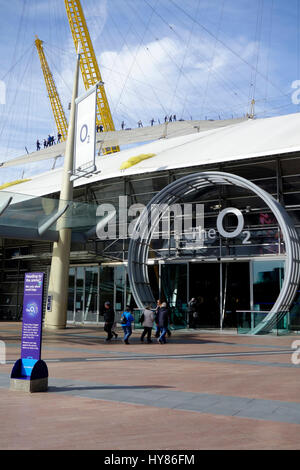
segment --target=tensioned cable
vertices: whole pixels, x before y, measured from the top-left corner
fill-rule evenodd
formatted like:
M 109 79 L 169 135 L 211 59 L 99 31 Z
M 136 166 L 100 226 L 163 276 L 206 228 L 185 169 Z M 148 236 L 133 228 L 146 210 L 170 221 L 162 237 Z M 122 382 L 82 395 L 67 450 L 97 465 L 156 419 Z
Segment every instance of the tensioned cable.
M 173 96 L 173 100 L 171 101 L 170 110 L 168 111 L 171 111 L 173 107 L 174 99 L 177 93 L 177 89 L 182 75 L 182 71 L 185 63 L 188 51 L 191 41 L 194 29 L 194 27 L 195 23 L 192 23 L 192 28 L 191 26 L 190 32 L 185 48 L 185 50 L 180 68 L 180 71 L 177 77 L 177 79 L 175 87 Z M 197 9 L 196 7 L 195 16 L 197 19 L 199 11 L 200 5 L 200 1 L 202 0 L 198 0 Z M 186 99 L 185 101 L 183 110 L 184 112 L 185 107 Z M 185 113 L 183 112 L 182 111 L 181 116 Z
M 184 74 L 183 69 L 182 62 L 180 66 L 175 60 L 161 44 L 159 43 L 160 48 L 161 48 L 175 65 L 178 70 L 179 70 L 178 79 Z M 173 91 L 172 93 L 172 97 L 174 102 L 175 97 L 180 101 L 185 101 L 183 102 L 189 101 L 194 104 L 194 99 L 187 99 L 187 95 L 186 93 L 184 98 L 183 98 L 177 94 L 175 89 L 175 94 Z M 226 111 L 218 107 L 213 110 L 209 110 L 209 112 L 212 112 L 217 114 L 217 116 L 220 111 Z M 190 81 L 191 84 L 194 88 L 196 92 L 197 88 L 197 95 L 198 91 L 197 87 Z M 154 34 L 154 38 L 158 41 L 158 39 Z M 174 27 L 172 27 L 172 31 L 176 32 L 175 31 Z M 168 114 L 173 110 L 171 109 L 170 109 Z M 183 117 L 183 111 L 180 116 Z M 181 42 L 183 42 L 182 37 L 179 38 L 181 38 Z M 171 83 L 170 88 L 173 87 Z M 166 22 L 165 20 L 164 22 L 169 26 Z M 147 51 L 151 54 L 149 50 Z M 163 74 L 159 71 L 161 75 Z M 171 107 L 172 109 L 172 104 Z M 184 107 L 185 109 L 185 104 Z
M 137 48 L 130 68 L 127 74 L 127 76 L 119 96 L 119 102 L 122 98 L 122 95 L 124 91 L 129 78 L 131 75 L 132 69 L 136 63 L 139 67 L 138 63 L 137 58 L 140 51 L 143 45 L 144 40 L 147 32 L 149 28 L 153 15 L 153 11 L 149 18 L 145 29 L 142 37 L 139 44 L 138 48 Z M 155 91 L 152 86 L 154 95 L 160 104 L 165 113 L 165 109 L 163 105 L 158 98 Z M 118 101 L 115 107 L 115 112 L 118 106 Z M 156 0 L 156 5 L 158 2 L 158 0 Z
M 220 107 L 213 109 L 213 111 L 209 109 L 209 112 L 213 112 L 217 115 L 221 112 L 227 112 L 227 108 L 226 110 L 221 110 Z M 164 48 L 163 49 L 161 44 L 159 44 L 163 51 L 169 56 L 171 61 L 175 62 L 174 60 L 167 51 Z M 137 12 L 135 12 L 138 18 L 138 22 L 139 24 L 143 22 L 143 19 L 139 18 L 139 17 Z M 126 5 L 128 6 L 129 4 L 132 10 L 133 10 L 132 4 L 130 2 Z M 196 86 L 192 84 L 192 86 L 194 86 L 196 92 L 196 88 L 198 94 L 198 90 Z M 155 34 L 154 37 L 157 41 L 158 40 Z M 114 69 L 113 72 L 117 73 L 116 69 L 115 71 Z M 234 90 L 230 90 L 231 94 L 233 91 Z M 151 53 L 149 50 L 146 52 Z M 238 93 L 234 92 L 235 95 L 238 95 L 236 94 Z M 189 101 L 194 102 L 192 99 Z M 181 99 L 179 96 L 178 98 L 181 100 Z M 149 30 L 151 33 L 150 27 Z M 177 66 L 177 63 L 174 64 Z M 158 72 L 161 74 L 161 71 Z M 153 88 L 152 86 L 152 90 L 153 92 Z M 153 8 L 152 5 L 151 8 Z M 179 67 L 178 67 L 179 69 L 181 68 Z M 132 77 L 131 77 L 132 79 L 134 78 Z
M 257 44 L 256 58 L 256 62 L 255 69 L 251 71 L 251 75 L 249 91 L 249 103 L 251 103 L 253 99 L 255 101 L 256 93 L 257 76 L 258 70 L 259 58 L 260 54 L 261 38 L 262 26 L 263 14 L 264 0 L 259 0 L 259 4 L 258 9 L 256 27 L 255 40 L 255 44 Z
M 0 137 L 2 137 L 3 132 L 6 127 L 6 125 L 10 123 L 10 119 L 13 114 L 14 113 L 18 114 L 14 120 L 14 124 L 13 129 L 18 130 L 16 123 L 20 119 L 19 112 L 17 113 L 14 108 L 15 108 L 15 105 L 17 97 L 20 91 L 20 87 L 16 87 L 13 100 L 12 101 L 8 115 L 4 121 L 4 123 L 2 129 L 0 129 Z M 22 79 L 25 83 L 25 79 L 32 59 L 34 48 L 32 44 L 32 52 L 26 65 L 24 72 L 20 75 L 22 75 Z M 10 136 L 9 141 L 10 143 L 11 138 Z M 21 79 L 20 82 L 21 84 Z
M 32 51 L 32 44 L 30 44 L 30 45 L 21 56 L 16 61 L 5 74 L 5 75 L 0 78 L 1 81 L 4 81 L 6 78 L 14 69 L 21 61 L 21 60 L 25 58 L 28 53 Z
M 144 1 L 156 14 L 172 31 L 179 39 L 182 44 L 183 40 L 180 34 L 176 31 L 174 27 L 171 27 L 167 21 L 155 10 L 153 6 L 149 5 L 148 1 L 144 0 Z M 163 43 L 159 42 L 159 45 L 164 52 L 179 71 L 180 73 L 180 67 L 177 63 L 173 57 L 169 52 L 162 44 Z M 182 75 L 184 75 L 186 79 L 190 84 L 192 88 L 196 91 L 197 97 L 199 94 L 199 86 L 195 85 L 191 79 L 185 72 L 181 71 Z M 214 108 L 214 112 L 215 112 L 217 116 L 218 114 L 221 110 L 219 106 L 218 108 Z M 156 35 L 153 36 L 158 40 L 158 39 Z M 211 105 L 212 107 L 213 109 L 213 105 Z
M 268 43 L 268 50 L 267 65 L 266 74 L 267 80 L 269 76 L 270 62 L 270 57 L 271 47 L 273 28 L 273 20 L 274 4 L 274 0 L 271 0 L 271 6 L 270 21 L 270 25 Z M 266 109 L 267 100 L 268 94 L 268 81 L 266 81 L 265 92 L 265 101 L 264 99 L 265 110 L 263 111 L 267 112 Z M 298 1 L 298 7 L 299 5 L 299 0 Z
M 231 93 L 234 90 L 239 90 L 241 94 L 242 93 L 245 93 L 233 82 L 233 80 L 229 87 L 226 82 L 228 81 L 223 77 L 223 76 L 215 71 L 214 74 L 216 77 L 220 82 L 224 82 L 223 86 L 227 86 L 230 90 Z M 164 18 L 163 16 L 156 11 L 155 12 L 156 14 L 167 27 L 171 30 L 174 35 L 176 35 L 180 42 L 181 44 L 183 41 L 183 39 L 181 35 L 180 35 L 175 27 L 170 25 Z M 208 63 L 208 59 L 202 57 L 198 49 L 197 53 L 200 57 L 202 59 L 203 63 Z M 154 8 L 146 1 L 148 0 L 144 0 L 146 4 L 152 8 Z M 236 96 L 236 91 L 235 94 Z
M 206 27 L 194 18 L 173 0 L 169 0 L 172 4 L 184 14 L 201 27 L 208 34 L 213 37 L 229 51 L 245 64 L 253 70 L 254 69 L 255 71 L 255 67 L 229 46 L 222 40 L 215 37 L 215 35 Z M 269 79 L 268 78 L 268 82 L 282 94 L 285 94 L 280 88 Z M 258 70 L 257 74 L 266 80 L 266 76 L 260 72 Z
M 54 67 L 61 79 L 63 80 L 63 78 L 61 74 L 58 70 L 57 66 L 53 58 L 55 54 L 55 49 L 60 53 L 62 53 L 69 57 L 73 57 L 74 54 L 67 50 L 62 49 L 52 44 L 51 45 L 47 42 L 44 42 L 44 48 L 47 53 L 48 60 L 50 65 Z M 115 68 L 112 68 L 107 66 L 101 65 L 101 70 L 107 70 L 110 74 L 110 79 L 112 76 L 111 74 L 117 74 L 126 78 L 127 74 Z M 130 78 L 137 83 L 150 88 L 152 91 L 153 86 L 147 82 L 133 77 Z M 171 96 L 172 92 L 168 89 L 164 89 L 156 86 L 156 90 Z M 142 99 L 148 101 L 153 104 L 153 100 L 146 94 Z M 126 89 L 132 93 L 136 94 L 136 89 L 132 90 L 128 88 Z M 182 101 L 185 99 L 178 96 L 176 97 Z M 65 85 L 70 89 L 69 85 L 64 81 Z
M 169 80 L 169 77 L 166 77 L 166 76 L 161 69 L 161 64 L 156 64 L 156 59 L 151 52 L 151 50 L 147 47 L 145 45 L 145 48 L 146 52 L 150 55 L 154 65 L 155 65 L 156 69 L 161 76 L 164 82 L 164 83 L 168 84 L 168 88 L 170 88 L 171 90 L 172 84 Z M 129 3 L 130 6 L 132 11 L 134 12 L 139 22 L 142 22 L 142 20 L 139 15 L 137 11 L 133 8 L 132 3 Z M 168 114 L 168 113 L 164 108 L 164 112 Z M 149 28 L 149 32 L 151 32 L 150 30 Z M 181 99 L 180 97 L 177 98 Z M 157 40 L 157 38 L 154 39 Z
M 297 0 L 297 80 L 300 80 L 300 0 Z M 299 108 L 300 102 L 298 105 L 298 110 Z
M 166 24 L 176 36 L 177 36 L 181 43 L 183 42 L 182 36 L 178 33 L 174 27 L 170 27 L 172 26 L 155 10 L 156 15 L 160 18 L 162 22 Z M 194 89 L 197 90 L 197 95 L 199 94 L 199 90 L 197 86 L 192 82 L 189 76 L 184 73 L 184 74 L 186 78 Z M 161 44 L 160 45 L 164 51 L 169 57 L 178 69 L 179 68 L 173 57 L 165 50 Z M 214 75 L 219 78 L 220 81 L 224 82 L 223 87 L 226 85 L 227 87 L 226 81 L 223 76 L 222 79 L 219 73 L 215 72 L 214 71 Z M 235 90 L 240 88 L 238 87 L 232 88 L 232 84 L 229 88 L 231 88 L 230 91 L 232 94 L 233 92 L 235 99 L 237 94 Z M 153 9 L 153 7 L 149 4 L 147 0 L 143 0 L 149 7 Z M 214 112 L 218 113 L 222 110 L 218 107 Z M 204 63 L 206 62 L 206 58 L 203 62 Z M 198 54 L 199 56 L 199 52 L 198 50 Z M 244 92 L 239 91 L 242 93 Z
M 49 63 L 52 72 L 52 68 L 54 68 L 59 77 L 63 82 L 66 88 L 69 90 L 70 94 L 72 94 L 72 89 L 68 83 L 67 83 L 62 75 L 59 71 L 55 63 L 52 58 L 52 54 L 50 49 L 47 47 L 47 43 L 44 43 L 44 50 L 47 52 L 46 57 Z
M 204 106 L 206 102 L 206 99 L 210 80 L 212 69 L 214 63 L 217 46 L 218 42 L 215 40 L 211 62 L 209 69 L 208 74 L 206 85 L 204 92 L 202 104 L 200 114 L 201 117 L 202 115 Z M 224 12 L 225 0 L 222 0 L 222 4 L 221 9 L 219 21 L 217 31 L 217 37 L 219 37 L 219 35 L 221 28 L 223 17 Z M 194 17 L 197 18 L 197 16 Z
M 128 51 L 133 57 L 132 68 L 136 62 L 136 64 L 143 75 L 145 75 L 144 71 L 140 66 L 137 59 L 137 55 L 139 51 L 139 49 L 137 49 L 136 55 L 135 57 L 131 51 L 126 39 L 121 31 L 119 27 L 116 23 L 113 16 L 111 16 L 111 21 L 118 34 L 121 38 L 123 41 L 123 45 L 125 45 L 126 46 Z M 128 81 L 130 75 L 130 71 L 124 75 L 126 78 L 123 85 L 122 90 L 119 96 L 118 102 L 114 105 L 113 116 L 117 111 L 118 107 Z M 139 101 L 140 102 L 144 102 L 144 96 L 141 96 L 136 88 L 134 88 L 134 93 Z M 117 60 L 121 53 L 122 49 L 121 49 L 117 55 L 118 56 L 115 58 L 115 62 Z M 154 94 L 155 93 L 154 88 L 150 86 L 153 93 Z M 105 68 L 102 64 L 100 69 Z M 109 86 L 107 90 L 107 91 L 109 95 Z M 137 119 L 132 118 L 133 122 Z M 142 43 L 142 39 L 141 38 L 140 43 Z M 116 73 L 115 69 L 112 71 Z M 97 20 L 95 17 L 95 21 L 97 22 Z M 119 85 L 119 81 L 115 81 L 118 83 Z M 148 111 L 149 113 L 149 108 Z

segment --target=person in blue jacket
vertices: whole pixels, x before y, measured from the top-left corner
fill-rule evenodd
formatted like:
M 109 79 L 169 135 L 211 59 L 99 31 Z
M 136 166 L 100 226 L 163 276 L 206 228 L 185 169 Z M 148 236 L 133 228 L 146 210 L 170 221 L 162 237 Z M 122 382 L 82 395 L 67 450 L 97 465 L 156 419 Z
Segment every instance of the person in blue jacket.
M 130 306 L 126 306 L 126 309 L 123 314 L 121 318 L 121 323 L 124 333 L 124 343 L 126 344 L 130 344 L 128 341 L 128 340 L 132 333 L 132 326 L 131 326 L 134 319 L 133 315 L 131 314 L 131 310 Z

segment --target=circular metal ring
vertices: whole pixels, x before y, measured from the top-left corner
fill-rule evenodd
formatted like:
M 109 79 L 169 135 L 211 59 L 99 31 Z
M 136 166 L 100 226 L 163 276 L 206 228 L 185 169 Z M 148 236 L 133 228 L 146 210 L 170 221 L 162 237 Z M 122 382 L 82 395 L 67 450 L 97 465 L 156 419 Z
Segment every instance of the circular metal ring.
M 247 189 L 261 198 L 270 209 L 276 218 L 284 240 L 286 253 L 285 272 L 283 284 L 279 295 L 272 309 L 266 316 L 251 332 L 253 334 L 266 333 L 272 330 L 289 310 L 298 288 L 300 277 L 300 246 L 297 232 L 291 219 L 282 205 L 269 194 L 258 186 L 242 177 L 227 173 L 210 171 L 188 175 L 168 185 L 151 200 L 137 221 L 131 239 L 128 252 L 128 274 L 132 293 L 139 308 L 143 308 L 147 304 L 155 302 L 150 285 L 147 266 L 149 247 L 155 226 L 153 222 L 149 231 L 149 217 L 151 206 L 155 204 L 174 204 L 178 199 L 191 194 L 205 188 L 226 185 L 231 185 Z

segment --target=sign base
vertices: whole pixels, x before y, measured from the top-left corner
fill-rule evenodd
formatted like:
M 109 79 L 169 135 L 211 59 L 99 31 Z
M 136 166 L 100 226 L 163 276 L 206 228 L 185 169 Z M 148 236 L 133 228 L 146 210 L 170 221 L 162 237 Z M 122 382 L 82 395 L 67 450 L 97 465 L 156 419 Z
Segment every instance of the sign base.
M 48 390 L 48 369 L 46 364 L 43 360 L 34 361 L 26 359 L 20 359 L 16 361 L 16 362 L 12 370 L 10 380 L 10 390 L 30 392 L 32 393 L 37 392 L 44 392 Z
M 31 380 L 23 379 L 10 379 L 10 390 L 17 391 L 22 391 L 32 393 L 42 392 L 46 392 L 48 389 L 48 376 L 47 378 Z

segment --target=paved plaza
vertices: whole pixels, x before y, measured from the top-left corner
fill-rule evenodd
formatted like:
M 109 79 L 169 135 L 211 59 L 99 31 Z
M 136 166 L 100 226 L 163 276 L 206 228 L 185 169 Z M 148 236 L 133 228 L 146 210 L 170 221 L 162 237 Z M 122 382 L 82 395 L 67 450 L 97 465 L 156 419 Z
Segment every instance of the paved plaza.
M 58 332 L 44 332 L 42 356 L 49 368 L 49 390 L 45 393 L 28 394 L 9 390 L 10 374 L 13 364 L 20 354 L 21 323 L 0 323 L 0 339 L 6 344 L 6 365 L 0 365 L 0 420 L 2 425 L 0 449 L 146 449 L 168 450 L 185 449 L 300 449 L 300 366 L 292 363 L 292 342 L 300 338 L 289 336 L 237 336 L 234 331 L 225 333 L 192 330 L 174 332 L 167 345 L 139 343 L 140 331 L 135 331 L 128 346 L 122 343 L 122 330 L 118 339 L 105 344 L 105 334 L 100 326 L 72 326 Z

